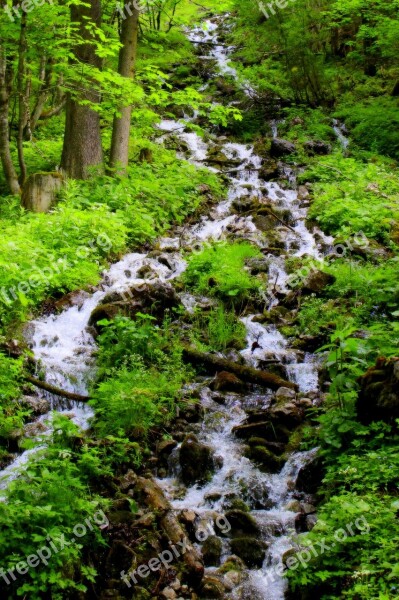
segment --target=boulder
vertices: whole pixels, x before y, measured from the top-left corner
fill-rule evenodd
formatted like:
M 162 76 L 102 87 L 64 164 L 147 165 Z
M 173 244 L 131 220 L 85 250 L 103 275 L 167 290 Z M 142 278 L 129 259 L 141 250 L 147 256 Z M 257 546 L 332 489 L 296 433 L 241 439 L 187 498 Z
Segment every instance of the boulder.
M 41 213 L 48 212 L 55 202 L 57 193 L 59 192 L 63 185 L 64 180 L 62 174 L 58 172 L 53 172 L 49 173 L 37 173 L 30 176 L 26 181 L 23 187 L 22 196 L 22 204 L 25 209 L 37 213 Z
M 322 293 L 326 287 L 334 283 L 336 279 L 334 276 L 324 272 L 314 269 L 309 275 L 306 279 L 302 288 L 302 295 L 318 294 Z
M 231 549 L 238 557 L 242 559 L 249 568 L 260 568 L 264 562 L 267 546 L 263 541 L 250 537 L 240 537 L 232 540 L 231 543 Z
M 290 388 L 282 387 L 276 391 L 275 395 L 275 399 L 278 404 L 282 403 L 289 402 L 292 400 L 295 400 L 296 396 L 296 392 Z
M 283 157 L 292 154 L 296 152 L 296 145 L 291 142 L 278 138 L 273 138 L 271 145 L 270 153 L 272 157 L 277 158 Z
M 298 491 L 308 494 L 316 494 L 321 485 L 321 483 L 325 475 L 323 463 L 321 457 L 316 455 L 312 460 L 302 467 L 299 470 L 296 481 L 295 486 Z
M 304 146 L 305 150 L 308 154 L 312 156 L 317 155 L 326 155 L 331 154 L 332 150 L 331 145 L 327 143 L 320 140 L 312 140 L 305 143 Z
M 96 326 L 99 321 L 105 318 L 109 319 L 114 317 L 118 314 L 122 314 L 126 316 L 133 317 L 139 312 L 152 315 L 161 320 L 163 319 L 166 310 L 170 310 L 179 307 L 181 302 L 175 290 L 171 284 L 158 281 L 147 283 L 139 286 L 135 286 L 122 292 L 112 292 L 105 296 L 101 304 L 94 309 L 90 317 L 89 326 Z
M 385 421 L 389 423 L 394 423 L 399 417 L 399 358 L 396 357 L 387 359 L 383 357 L 377 359 L 375 366 L 369 368 L 365 374 L 358 379 L 360 386 L 360 390 L 357 401 L 356 408 L 359 420 L 364 424 L 368 424 L 374 421 Z
M 255 535 L 259 533 L 259 527 L 256 521 L 248 512 L 242 510 L 235 509 L 229 510 L 224 514 L 226 518 L 230 524 L 233 535 Z
M 202 547 L 202 553 L 205 567 L 209 567 L 211 566 L 215 567 L 220 565 L 222 549 L 222 542 L 217 536 L 213 535 L 207 538 L 204 543 Z
M 225 596 L 225 587 L 221 581 L 216 577 L 210 575 L 206 575 L 203 579 L 202 584 L 200 590 L 200 598 L 209 599 L 223 599 Z
M 273 180 L 278 179 L 280 175 L 280 168 L 277 162 L 272 160 L 268 160 L 263 162 L 261 167 L 259 171 L 259 178 L 267 182 Z
M 236 392 L 240 393 L 245 392 L 246 387 L 244 382 L 232 373 L 225 371 L 220 371 L 216 376 L 210 387 L 216 391 L 227 391 Z
M 185 485 L 191 485 L 195 483 L 205 483 L 214 469 L 214 465 L 213 454 L 211 448 L 199 442 L 195 435 L 191 434 L 186 437 L 181 446 L 179 459 L 181 467 L 181 474 L 182 480 Z
M 277 456 L 267 448 L 263 446 L 251 446 L 246 450 L 245 455 L 252 460 L 255 461 L 261 465 L 261 470 L 270 473 L 278 473 L 282 468 L 285 462 L 283 458 Z

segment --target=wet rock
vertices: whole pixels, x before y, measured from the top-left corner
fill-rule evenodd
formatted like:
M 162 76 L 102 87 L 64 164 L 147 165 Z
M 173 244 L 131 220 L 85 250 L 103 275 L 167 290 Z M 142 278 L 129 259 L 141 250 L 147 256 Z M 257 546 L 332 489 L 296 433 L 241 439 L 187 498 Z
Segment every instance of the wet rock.
M 297 513 L 299 513 L 301 509 L 301 503 L 297 500 L 290 500 L 292 501 L 288 502 L 284 508 L 285 510 L 290 511 Z
M 318 294 L 322 293 L 327 286 L 331 285 L 335 282 L 336 278 L 334 276 L 315 269 L 310 274 L 305 281 L 301 291 L 302 291 L 302 294 Z
M 223 509 L 226 510 L 237 510 L 248 513 L 250 510 L 248 506 L 242 499 L 237 496 L 232 496 L 234 497 L 226 497 L 223 504 Z
M 22 404 L 32 411 L 35 416 L 38 416 L 46 414 L 49 412 L 51 407 L 49 402 L 45 399 L 34 396 L 24 395 L 21 401 L 21 405 Z
M 282 455 L 285 450 L 285 444 L 277 442 L 271 442 L 262 438 L 253 437 L 248 440 L 248 444 L 251 446 L 262 446 L 266 448 L 276 455 Z
M 325 474 L 321 457 L 316 455 L 312 461 L 305 465 L 299 470 L 295 485 L 298 491 L 304 492 L 308 494 L 316 494 L 321 485 L 322 480 Z
M 202 584 L 200 590 L 200 598 L 213 599 L 224 599 L 225 588 L 223 584 L 217 577 L 206 575 L 203 579 Z
M 246 566 L 243 560 L 237 556 L 233 555 L 228 557 L 221 567 L 218 569 L 218 573 L 222 574 L 230 572 L 241 572 L 245 570 Z
M 83 305 L 86 299 L 90 297 L 89 293 L 81 290 L 75 291 L 69 293 L 64 296 L 59 300 L 55 302 L 55 309 L 60 312 L 61 312 L 67 308 L 74 306 L 76 306 L 80 309 Z
M 132 470 L 130 470 L 120 478 L 119 483 L 119 488 L 123 491 L 127 491 L 135 486 L 137 482 L 137 477 L 136 473 Z
M 195 483 L 205 483 L 214 469 L 213 453 L 210 447 L 203 444 L 198 441 L 195 435 L 190 434 L 184 440 L 180 449 L 180 455 L 181 475 L 184 485 L 191 485 Z
M 277 162 L 272 160 L 264 161 L 259 172 L 259 178 L 265 181 L 271 181 L 279 178 L 280 174 L 280 170 L 279 166 Z
M 216 391 L 227 391 L 240 393 L 245 392 L 246 388 L 245 383 L 232 373 L 225 371 L 220 371 L 216 376 L 213 382 L 210 387 Z
M 317 155 L 326 155 L 331 154 L 332 150 L 331 145 L 327 143 L 320 140 L 312 140 L 305 143 L 304 146 L 305 150 L 308 154 L 312 156 Z
M 285 462 L 283 458 L 277 456 L 272 452 L 263 446 L 251 446 L 245 451 L 245 455 L 252 460 L 257 462 L 261 464 L 261 469 L 269 473 L 278 473 L 282 468 Z
M 252 275 L 256 275 L 262 273 L 268 273 L 269 271 L 269 261 L 265 258 L 260 259 L 256 258 L 251 258 L 246 261 L 246 265 Z
M 268 441 L 288 443 L 289 435 L 289 431 L 277 424 L 277 426 L 272 423 L 271 419 L 265 420 L 270 414 L 262 416 L 264 420 L 262 420 L 251 422 L 251 417 L 244 424 L 233 427 L 233 433 L 242 439 L 248 439 L 254 437 L 259 437 Z
M 160 459 L 165 462 L 168 458 L 171 453 L 177 445 L 178 444 L 176 440 L 172 440 L 168 439 L 170 440 L 163 440 L 159 442 L 158 443 L 156 449 L 157 449 L 157 453 Z
M 232 204 L 232 208 L 239 213 L 244 212 L 248 212 L 256 209 L 259 205 L 259 200 L 250 196 L 242 196 L 242 197 L 235 199 Z
M 225 513 L 226 518 L 230 524 L 233 535 L 256 535 L 259 531 L 259 527 L 256 521 L 250 513 L 240 510 L 234 509 L 236 510 L 230 510 Z
M 170 587 L 166 587 L 168 588 L 165 588 L 161 591 L 160 596 L 162 599 L 169 600 L 175 600 L 177 597 L 176 591 L 172 588 Z
M 318 519 L 317 518 L 316 514 L 310 514 L 312 515 L 307 515 L 306 520 L 306 525 L 307 531 L 311 531 L 314 527 L 316 524 Z
M 290 429 L 294 427 L 302 422 L 305 416 L 304 411 L 299 405 L 294 402 L 287 402 L 285 403 L 280 403 L 270 409 L 270 415 L 273 417 L 274 421 Z
M 273 138 L 271 145 L 270 153 L 273 158 L 278 158 L 292 154 L 296 152 L 296 147 L 293 143 L 283 139 L 277 138 Z
M 158 281 L 148 284 L 144 284 L 140 286 L 135 286 L 123 292 L 114 292 L 107 294 L 100 305 L 94 309 L 90 317 L 89 326 L 96 326 L 99 321 L 105 318 L 112 319 L 119 314 L 130 317 L 134 317 L 138 311 L 149 315 L 150 314 L 159 319 L 163 318 L 166 310 L 170 310 L 180 306 L 181 302 L 175 290 L 171 284 Z
M 288 402 L 292 401 L 290 400 L 295 400 L 296 396 L 296 392 L 290 388 L 282 387 L 276 391 L 275 395 L 275 399 L 277 403 Z
M 212 566 L 218 566 L 220 565 L 222 549 L 222 543 L 220 539 L 216 536 L 212 535 L 207 538 L 204 543 L 202 547 L 202 553 L 204 561 L 205 566 L 209 567 Z
M 297 192 L 299 201 L 300 200 L 305 200 L 309 198 L 310 194 L 308 188 L 304 185 L 299 185 Z
M 48 431 L 48 426 L 41 422 L 42 421 L 38 421 L 36 422 L 27 424 L 24 428 L 24 434 L 23 432 L 24 437 L 33 438 L 37 437 L 41 434 L 47 431 Z
M 268 546 L 263 542 L 252 537 L 239 537 L 241 538 L 236 538 L 231 541 L 231 549 L 238 557 L 242 559 L 249 568 L 260 568 L 262 565 L 265 558 L 265 554 Z
M 360 390 L 357 401 L 356 408 L 359 420 L 365 424 L 380 420 L 392 423 L 399 418 L 399 358 L 388 358 L 381 357 L 377 359 L 375 366 L 369 368 L 365 374 L 358 379 L 360 386 Z

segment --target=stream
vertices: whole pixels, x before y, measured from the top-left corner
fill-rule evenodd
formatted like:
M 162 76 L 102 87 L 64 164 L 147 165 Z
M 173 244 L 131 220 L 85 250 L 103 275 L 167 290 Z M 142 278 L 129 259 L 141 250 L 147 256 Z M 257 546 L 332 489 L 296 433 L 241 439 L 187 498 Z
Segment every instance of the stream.
M 265 297 L 265 306 L 270 308 L 278 304 L 278 297 L 288 293 L 285 257 L 306 255 L 319 259 L 332 242 L 318 230 L 309 231 L 305 225 L 306 208 L 297 193 L 294 172 L 287 168 L 288 190 L 278 184 L 260 179 L 259 174 L 263 159 L 256 155 L 252 146 L 217 139 L 211 134 L 209 143 L 189 129 L 184 129 L 186 124 L 195 119 L 195 115 L 185 120 L 163 120 L 157 126 L 163 134 L 158 139 L 160 143 L 169 136 L 178 137 L 185 149 L 180 152 L 180 157 L 203 167 L 211 147 L 219 147 L 229 161 L 229 167 L 211 168 L 223 171 L 229 179 L 228 197 L 193 225 L 174 229 L 175 237 L 158 239 L 157 246 L 168 259 L 161 262 L 145 253 L 130 253 L 104 273 L 102 283 L 94 293 L 81 292 L 63 312 L 40 318 L 30 323 L 26 333 L 27 340 L 49 383 L 75 393 L 86 394 L 95 370 L 94 352 L 97 346 L 88 326 L 91 313 L 111 290 L 122 292 L 135 285 L 150 284 L 155 281 L 171 281 L 185 271 L 184 250 L 197 249 L 207 242 L 225 239 L 245 239 L 265 249 L 267 234 L 256 227 L 252 216 L 237 215 L 233 208 L 234 201 L 247 197 L 257 197 L 261 203 L 266 198 L 275 208 L 289 212 L 291 229 L 277 223 L 275 230 L 284 242 L 282 253 L 264 252 L 268 262 L 270 288 Z M 250 408 L 268 408 L 273 393 L 256 390 L 245 395 L 226 393 L 224 405 L 217 402 L 209 388 L 201 380 L 192 385 L 198 388 L 205 415 L 203 422 L 195 432 L 199 441 L 211 447 L 219 458 L 220 467 L 205 486 L 184 487 L 179 476 L 179 445 L 171 454 L 169 476 L 157 479 L 176 511 L 189 510 L 197 514 L 201 523 L 212 527 L 214 513 L 222 514 L 230 497 L 238 497 L 246 502 L 259 527 L 260 536 L 267 546 L 266 557 L 261 567 L 249 569 L 244 580 L 233 586 L 226 598 L 238 599 L 283 600 L 286 592 L 285 578 L 275 572 L 285 554 L 292 546 L 296 513 L 292 506 L 298 498 L 295 482 L 300 469 L 315 457 L 315 450 L 293 453 L 278 474 L 265 473 L 244 455 L 244 444 L 231 430 L 244 421 Z M 262 363 L 272 358 L 284 366 L 287 378 L 297 384 L 302 395 L 314 401 L 318 394 L 318 361 L 314 355 L 290 348 L 287 340 L 274 325 L 264 325 L 255 320 L 256 315 L 247 315 L 241 319 L 247 329 L 247 346 L 240 354 L 247 364 L 262 368 Z M 223 20 L 214 19 L 188 32 L 188 37 L 194 43 L 202 42 L 204 61 L 217 61 L 215 76 L 237 77 L 237 73 L 229 64 L 230 48 L 218 43 L 218 32 Z M 66 413 L 83 429 L 88 429 L 93 412 L 87 405 L 47 397 L 53 410 Z M 0 488 L 6 488 L 36 450 L 29 450 L 16 457 L 15 461 L 0 473 Z M 192 312 L 198 299 L 185 292 L 180 297 L 187 310 Z M 232 554 L 228 539 L 223 538 L 223 559 Z M 278 122 L 270 122 L 273 135 L 277 135 Z M 148 267 L 145 279 L 141 273 L 144 267 Z M 50 413 L 40 418 L 42 425 Z M 211 573 L 216 569 L 210 566 L 206 573 Z M 47 427 L 51 430 L 51 417 Z

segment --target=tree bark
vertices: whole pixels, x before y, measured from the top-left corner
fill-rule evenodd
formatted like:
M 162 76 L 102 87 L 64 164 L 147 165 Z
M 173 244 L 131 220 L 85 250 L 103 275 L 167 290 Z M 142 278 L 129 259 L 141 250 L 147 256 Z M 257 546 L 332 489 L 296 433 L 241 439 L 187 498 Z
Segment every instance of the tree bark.
M 118 174 L 125 175 L 128 164 L 129 143 L 131 123 L 132 105 L 119 108 L 120 116 L 114 116 L 110 160 L 110 166 L 115 169 Z M 129 10 L 132 14 L 126 17 L 122 22 L 121 34 L 120 39 L 122 45 L 119 55 L 119 74 L 126 78 L 133 79 L 137 52 L 138 24 L 139 12 L 135 7 Z
M 241 365 L 215 355 L 199 352 L 194 348 L 186 346 L 183 352 L 183 358 L 192 363 L 197 364 L 202 364 L 212 368 L 213 372 L 222 371 L 227 371 L 235 374 L 243 380 L 260 385 L 273 390 L 276 390 L 281 387 L 287 387 L 295 390 L 299 389 L 297 385 L 283 379 L 277 375 L 247 366 Z
M 10 97 L 12 88 L 13 73 L 7 60 L 5 50 L 0 44 L 0 157 L 4 172 L 7 184 L 12 194 L 17 195 L 20 193 L 20 187 L 16 170 L 13 163 L 11 154 L 10 143 L 9 116 Z
M 23 143 L 24 139 L 24 132 L 28 121 L 29 103 L 28 93 L 29 87 L 26 78 L 26 54 L 27 50 L 26 29 L 26 23 L 27 17 L 24 11 L 21 18 L 19 46 L 18 78 L 18 136 L 17 140 L 18 156 L 20 172 L 19 182 L 22 187 L 24 183 L 27 175 L 26 163 L 25 163 Z
M 94 83 L 85 81 L 81 83 L 83 90 L 79 96 L 68 94 L 66 106 L 66 118 L 64 140 L 61 162 L 61 167 L 68 176 L 78 179 L 87 179 L 95 167 L 102 169 L 103 161 L 103 154 L 101 142 L 100 121 L 99 114 L 89 106 L 83 105 L 79 101 L 88 101 L 93 104 L 99 103 L 99 93 L 95 90 Z M 79 34 L 83 41 L 75 47 L 74 52 L 77 64 L 88 65 L 100 68 L 101 62 L 95 52 L 95 48 L 92 42 L 92 34 L 86 29 L 88 20 L 99 27 L 101 22 L 101 7 L 100 0 L 90 0 L 90 5 L 71 6 L 71 21 L 79 25 Z
M 35 386 L 54 395 L 66 398 L 74 401 L 83 402 L 87 402 L 91 399 L 89 396 L 85 396 L 62 390 L 52 385 L 37 379 L 29 375 L 25 375 L 25 379 L 30 383 Z

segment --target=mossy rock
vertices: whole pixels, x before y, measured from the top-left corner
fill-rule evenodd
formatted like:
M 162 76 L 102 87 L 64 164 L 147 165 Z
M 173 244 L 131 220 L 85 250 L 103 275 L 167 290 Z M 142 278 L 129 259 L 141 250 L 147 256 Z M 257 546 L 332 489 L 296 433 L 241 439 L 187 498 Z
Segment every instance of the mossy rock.
M 264 542 L 251 537 L 240 537 L 232 540 L 231 545 L 232 551 L 244 561 L 248 568 L 260 568 L 264 561 L 267 548 L 267 544 Z
M 259 527 L 255 519 L 249 513 L 242 510 L 233 509 L 235 510 L 230 510 L 225 513 L 226 519 L 229 521 L 233 535 L 237 534 L 254 535 L 259 534 Z
M 278 473 L 282 468 L 285 462 L 283 457 L 279 457 L 274 454 L 270 450 L 263 446 L 251 446 L 246 449 L 245 454 L 248 458 L 257 462 L 261 464 L 261 468 L 267 472 L 272 473 Z
M 212 535 L 207 538 L 204 543 L 202 547 L 202 552 L 204 563 L 206 567 L 214 566 L 218 566 L 220 565 L 222 549 L 222 543 L 220 539 L 216 536 Z

